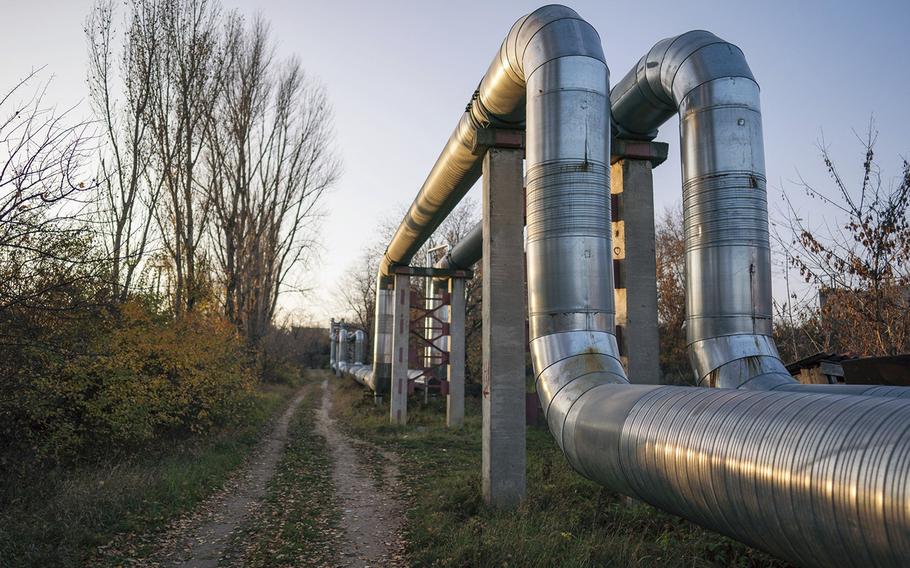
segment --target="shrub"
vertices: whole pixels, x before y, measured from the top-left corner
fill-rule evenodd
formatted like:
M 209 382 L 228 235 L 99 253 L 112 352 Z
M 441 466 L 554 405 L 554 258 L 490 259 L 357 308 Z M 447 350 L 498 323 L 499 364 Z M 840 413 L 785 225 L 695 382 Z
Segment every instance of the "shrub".
M 220 317 L 199 313 L 189 314 L 175 321 L 139 301 L 129 301 L 114 312 L 96 313 L 91 321 L 72 326 L 69 344 L 46 350 L 30 341 L 17 358 L 19 365 L 6 370 L 16 377 L 1 387 L 0 412 L 5 426 L 0 434 L 11 454 L 58 462 L 105 452 L 131 450 L 153 441 L 198 434 L 240 420 L 250 408 L 256 378 L 242 342 L 234 328 Z

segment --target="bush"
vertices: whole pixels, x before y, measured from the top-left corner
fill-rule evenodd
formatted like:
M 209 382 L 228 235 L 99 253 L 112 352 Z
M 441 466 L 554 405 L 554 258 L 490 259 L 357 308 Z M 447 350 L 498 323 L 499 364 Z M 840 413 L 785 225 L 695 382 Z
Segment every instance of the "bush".
M 152 441 L 184 437 L 241 420 L 250 406 L 256 377 L 243 344 L 232 325 L 218 317 L 194 312 L 175 321 L 140 301 L 130 301 L 113 312 L 103 311 L 69 324 L 69 339 L 61 345 L 61 329 L 53 330 L 56 341 L 51 348 L 38 341 L 27 341 L 6 371 L 13 379 L 0 386 L 0 414 L 3 418 L 2 445 L 19 460 L 27 456 L 44 461 L 61 462 L 105 452 L 135 449 Z

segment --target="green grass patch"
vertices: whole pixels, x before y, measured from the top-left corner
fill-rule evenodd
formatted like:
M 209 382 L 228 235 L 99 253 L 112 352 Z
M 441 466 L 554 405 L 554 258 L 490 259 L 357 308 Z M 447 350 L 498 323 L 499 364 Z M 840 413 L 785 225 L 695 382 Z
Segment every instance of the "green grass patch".
M 98 547 L 107 543 L 116 535 L 152 531 L 162 528 L 172 519 L 197 504 L 221 486 L 229 474 L 242 464 L 261 437 L 263 431 L 294 390 L 287 386 L 261 388 L 247 417 L 236 427 L 170 444 L 163 442 L 142 452 L 128 456 L 118 456 L 81 466 L 29 472 L 5 473 L 0 485 L 0 566 L 80 566 L 93 557 Z
M 764 553 L 652 507 L 607 490 L 573 472 L 546 429 L 528 428 L 528 494 L 525 502 L 517 511 L 501 512 L 485 506 L 481 494 L 481 420 L 479 399 L 466 399 L 466 427 L 453 432 L 444 427 L 445 410 L 441 400 L 425 405 L 413 398 L 409 403 L 409 425 L 397 428 L 388 424 L 388 405 L 375 405 L 362 388 L 351 381 L 337 380 L 333 383 L 336 416 L 349 433 L 397 453 L 403 461 L 401 467 L 408 490 L 407 549 L 412 566 L 553 566 L 576 567 L 599 566 L 710 566 L 771 567 L 786 566 Z
M 336 555 L 340 532 L 339 525 L 340 515 L 332 480 L 332 459 L 324 438 L 316 430 L 316 415 L 322 399 L 321 381 L 324 375 L 311 371 L 305 381 L 307 389 L 304 400 L 290 425 L 288 440 L 284 455 L 270 484 L 266 501 L 244 528 L 233 537 L 224 563 L 233 565 L 239 559 L 242 566 L 257 567 L 290 566 L 330 566 Z

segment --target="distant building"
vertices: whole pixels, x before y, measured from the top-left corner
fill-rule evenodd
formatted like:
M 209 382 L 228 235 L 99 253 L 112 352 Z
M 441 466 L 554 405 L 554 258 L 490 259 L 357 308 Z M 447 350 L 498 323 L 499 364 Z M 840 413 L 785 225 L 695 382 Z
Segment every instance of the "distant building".
M 795 379 L 804 384 L 858 384 L 904 386 L 910 386 L 910 354 L 879 357 L 857 357 L 849 355 L 832 353 L 819 353 L 788 364 L 786 368 Z
M 795 379 L 804 384 L 833 384 L 846 383 L 844 369 L 841 362 L 852 358 L 851 356 L 833 353 L 821 352 L 789 364 L 785 367 Z

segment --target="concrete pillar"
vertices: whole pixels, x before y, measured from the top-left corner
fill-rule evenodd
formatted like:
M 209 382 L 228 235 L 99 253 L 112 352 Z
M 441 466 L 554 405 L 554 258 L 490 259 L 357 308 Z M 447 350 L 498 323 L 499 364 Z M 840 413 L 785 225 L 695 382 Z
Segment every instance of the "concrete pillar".
M 337 374 L 335 367 L 336 367 L 336 325 L 334 320 L 332 317 L 330 324 L 330 368 L 333 374 Z
M 497 507 L 510 508 L 518 505 L 526 495 L 525 389 L 525 296 L 523 292 L 524 267 L 523 242 L 523 149 L 492 148 L 486 151 L 483 161 L 483 330 L 482 473 L 483 493 L 486 503 Z
M 615 279 L 616 322 L 621 352 L 630 381 L 639 384 L 659 384 L 661 380 L 659 361 L 659 346 L 657 300 L 652 163 L 646 159 L 623 158 L 613 164 L 611 174 L 611 192 L 613 196 L 613 236 Z
M 376 294 L 373 341 L 373 378 L 374 400 L 378 406 L 383 402 L 383 397 L 390 393 L 391 387 L 392 337 L 394 326 L 393 312 L 394 296 L 394 275 L 390 276 L 378 276 L 376 283 Z
M 394 328 L 392 335 L 392 375 L 390 399 L 390 420 L 392 424 L 405 425 L 407 420 L 408 376 L 409 354 L 410 308 L 410 276 L 405 274 L 395 274 L 393 313 Z
M 464 278 L 454 277 L 448 280 L 450 299 L 450 304 L 448 312 L 449 332 L 448 343 L 448 362 L 447 369 L 448 385 L 446 422 L 449 428 L 457 428 L 463 426 L 464 414 L 465 349 L 465 283 Z

